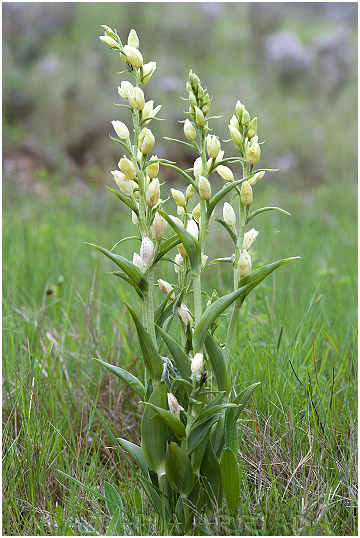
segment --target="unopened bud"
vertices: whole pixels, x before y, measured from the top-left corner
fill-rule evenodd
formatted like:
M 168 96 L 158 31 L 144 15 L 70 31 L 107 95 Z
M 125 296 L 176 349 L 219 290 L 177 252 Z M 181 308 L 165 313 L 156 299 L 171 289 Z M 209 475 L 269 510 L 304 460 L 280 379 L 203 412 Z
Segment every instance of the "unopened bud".
M 253 176 L 249 179 L 249 183 L 252 187 L 265 175 L 265 171 L 262 171 L 258 172 Z
M 238 100 L 235 107 L 235 111 L 236 115 L 239 120 L 241 119 L 244 108 L 244 107 L 239 100 Z
M 149 129 L 145 127 L 141 131 L 139 135 L 139 148 L 141 152 L 145 155 L 146 155 L 150 152 L 153 147 L 155 143 L 155 139 L 153 134 L 150 129 Z
M 257 237 L 259 233 L 258 231 L 257 231 L 253 228 L 244 234 L 244 237 L 242 245 L 242 249 L 248 251 L 253 243 Z
M 138 219 L 137 215 L 133 210 L 132 212 L 132 223 L 135 225 L 139 224 L 138 223 Z
M 185 207 L 181 206 L 177 206 L 177 214 L 180 216 L 184 216 L 185 214 Z
M 202 353 L 196 353 L 191 363 L 191 370 L 195 378 L 196 378 L 202 369 L 204 364 L 203 355 Z
M 158 240 L 162 238 L 167 226 L 167 221 L 158 213 L 156 213 L 155 217 L 152 224 L 151 230 L 154 238 Z
M 194 193 L 194 186 L 191 184 L 187 187 L 186 192 L 186 199 L 189 199 L 193 197 Z
M 193 325 L 193 319 L 189 310 L 185 304 L 181 303 L 180 307 L 176 307 L 176 312 L 179 317 L 185 326 L 186 328 L 189 324 L 191 328 Z
M 146 202 L 149 207 L 153 207 L 159 202 L 160 196 L 160 185 L 159 180 L 158 178 L 154 178 L 149 185 L 146 192 Z
M 233 115 L 230 121 L 230 125 L 237 129 L 238 131 L 240 126 L 239 123 L 239 122 L 236 116 L 234 115 Z
M 109 27 L 105 25 L 101 25 L 101 27 L 105 30 L 105 34 L 111 37 L 115 40 L 117 40 L 117 36 L 113 30 Z
M 187 225 L 186 230 L 187 231 L 197 240 L 198 240 L 199 235 L 199 231 L 198 226 L 194 220 L 190 220 Z
M 206 265 L 207 259 L 208 261 L 208 256 L 204 254 L 202 257 L 201 272 L 203 271 Z
M 257 117 L 256 117 L 252 119 L 248 126 L 247 135 L 248 138 L 250 139 L 256 135 L 257 133 Z
M 238 269 L 240 278 L 242 278 L 248 275 L 251 271 L 251 258 L 248 252 L 244 249 L 242 249 L 240 253 L 240 255 L 238 263 Z
M 183 258 L 179 252 L 175 257 L 175 260 L 174 269 L 176 273 L 183 272 L 184 268 L 184 262 Z
M 249 125 L 250 121 L 250 115 L 248 111 L 247 111 L 245 107 L 243 109 L 241 120 L 241 125 L 245 126 Z
M 142 271 L 144 270 L 144 263 L 141 257 L 136 253 L 134 253 L 133 256 L 132 263 Z
M 186 250 L 183 244 L 184 243 L 179 243 L 177 246 L 178 251 L 180 255 L 184 258 L 188 257 L 187 251 Z
M 137 49 L 139 48 L 139 39 L 137 34 L 135 30 L 133 29 L 131 29 L 128 38 L 128 42 L 127 40 L 128 45 Z
M 127 179 L 134 180 L 136 177 L 136 170 L 134 165 L 131 160 L 125 157 L 121 158 L 118 164 L 120 168 L 120 169 L 125 175 Z
M 154 100 L 149 100 L 151 101 L 146 102 L 144 107 L 142 111 L 142 119 L 144 120 L 148 118 L 149 118 L 148 121 L 144 122 L 145 125 L 151 121 L 157 114 L 160 110 L 162 106 L 163 105 L 158 105 L 154 110 L 153 106 Z
M 242 140 L 241 137 L 240 131 L 237 128 L 230 124 L 231 125 L 228 125 L 230 133 L 230 135 L 233 141 L 236 145 L 240 145 Z
M 155 178 L 158 174 L 159 170 L 159 162 L 154 162 L 153 164 L 149 164 L 146 169 L 147 174 L 151 179 Z M 157 159 L 157 155 L 153 155 L 149 161 L 149 162 L 158 160 Z
M 123 173 L 117 170 L 111 172 L 113 175 L 114 179 L 122 193 L 126 196 L 130 197 L 133 193 L 134 189 L 137 188 L 137 184 L 134 180 L 129 180 Z
M 200 203 L 198 203 L 194 208 L 192 212 L 193 217 L 199 222 L 201 212 L 200 207 Z
M 173 287 L 171 284 L 164 280 L 160 279 L 158 279 L 159 289 L 166 295 L 171 294 L 173 289 Z
M 194 126 L 190 121 L 189 119 L 186 119 L 184 125 L 184 133 L 187 139 L 191 141 L 196 139 L 196 130 Z
M 200 175 L 203 174 L 203 168 L 202 161 L 201 157 L 198 157 L 195 161 L 193 167 L 193 173 L 195 178 L 196 178 Z
M 155 252 L 154 245 L 150 238 L 146 237 L 143 237 L 140 249 L 140 256 L 143 262 L 145 267 L 147 267 L 151 265 L 154 259 Z
M 148 63 L 143 65 L 143 74 L 142 83 L 145 84 L 147 83 L 154 72 L 156 68 L 156 62 L 150 62 Z
M 129 139 L 129 131 L 127 127 L 123 122 L 116 120 L 115 120 L 111 122 L 116 133 L 121 140 L 126 140 L 128 137 Z
M 251 146 L 246 149 L 246 158 L 248 162 L 252 165 L 256 164 L 259 161 L 261 152 L 260 145 L 256 142 L 251 144 Z
M 117 41 L 111 37 L 107 35 L 103 36 L 100 36 L 99 38 L 102 42 L 104 44 L 108 47 L 112 49 L 119 49 L 119 45 Z
M 174 189 L 170 189 L 172 195 L 177 205 L 178 206 L 182 207 L 186 206 L 186 199 L 184 195 L 181 191 Z
M 203 112 L 196 106 L 194 107 L 195 111 L 195 122 L 197 126 L 202 127 L 205 125 L 205 120 Z
M 137 87 L 135 87 L 133 92 L 132 93 L 129 97 L 129 103 L 133 108 L 137 110 L 141 110 L 143 109 L 145 104 L 145 100 L 144 93 L 141 88 Z
M 174 415 L 179 418 L 180 416 L 180 411 L 184 411 L 184 407 L 180 406 L 176 398 L 172 393 L 168 393 L 167 396 L 168 400 L 168 404 L 170 412 Z
M 248 207 L 252 204 L 253 200 L 253 195 L 252 188 L 249 183 L 248 181 L 244 181 L 241 185 L 240 194 L 241 201 L 244 205 Z
M 211 187 L 210 183 L 207 178 L 203 177 L 205 176 L 200 175 L 199 178 L 198 189 L 199 187 L 199 195 L 202 200 L 209 200 L 211 196 Z
M 223 208 L 223 218 L 225 222 L 228 226 L 233 226 L 236 222 L 236 217 L 235 212 L 233 208 L 229 203 L 225 202 Z
M 207 151 L 210 158 L 216 159 L 221 147 L 220 145 L 220 141 L 216 137 L 215 135 L 208 135 L 207 138 Z
M 203 103 L 202 108 L 201 108 L 203 113 L 206 115 L 209 112 L 210 108 L 210 104 L 211 102 L 209 94 L 207 94 L 204 96 Z
M 130 95 L 132 95 L 132 94 L 134 90 L 134 86 L 128 81 L 122 81 L 120 86 L 118 87 L 118 91 L 119 95 L 125 99 L 129 99 Z
M 216 168 L 216 172 L 218 172 L 221 177 L 227 182 L 230 182 L 234 180 L 234 176 L 232 170 L 228 167 L 224 165 L 218 165 Z
M 125 45 L 123 49 L 123 51 L 126 56 L 126 61 L 133 65 L 133 67 L 137 69 L 143 66 L 143 58 L 141 53 L 138 49 L 134 47 L 129 45 Z

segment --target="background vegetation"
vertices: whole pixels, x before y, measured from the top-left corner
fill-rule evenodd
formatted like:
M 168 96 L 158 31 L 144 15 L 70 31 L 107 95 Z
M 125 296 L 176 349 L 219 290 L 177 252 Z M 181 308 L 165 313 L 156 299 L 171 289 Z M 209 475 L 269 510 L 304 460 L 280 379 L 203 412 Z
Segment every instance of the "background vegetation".
M 130 217 L 103 186 L 113 184 L 110 173 L 121 155 L 108 136 L 112 119 L 127 120 L 123 110 L 116 108 L 120 63 L 98 40 L 100 24 L 109 24 L 125 38 L 132 27 L 138 31 L 145 60 L 157 60 L 157 70 L 148 85 L 148 97 L 164 105 L 159 115 L 168 121 L 155 123 L 156 153 L 190 167 L 195 156 L 162 136 L 182 137 L 179 121 L 184 118 L 182 100 L 189 69 L 194 69 L 213 96 L 212 111 L 224 115 L 215 134 L 228 139 L 227 124 L 238 98 L 244 103 L 252 116 L 258 115 L 260 138 L 266 141 L 262 149 L 262 166 L 280 168 L 280 172 L 266 175 L 255 191 L 255 205 L 279 205 L 292 212 L 291 216 L 265 214 L 253 225 L 261 232 L 256 242 L 255 264 L 299 254 L 302 260 L 286 267 L 265 282 L 244 306 L 237 336 L 238 352 L 234 357 L 240 383 L 261 382 L 242 417 L 240 453 L 243 459 L 243 486 L 237 526 L 239 534 L 263 535 L 284 534 L 349 535 L 356 534 L 357 330 L 357 216 L 356 153 L 357 149 L 356 4 L 138 3 L 3 3 L 3 218 L 3 533 L 7 535 L 80 534 L 104 533 L 110 519 L 104 503 L 94 494 L 64 477 L 61 470 L 101 494 L 106 479 L 122 491 L 124 507 L 124 529 L 128 534 L 159 534 L 146 498 L 133 494 L 135 479 L 88 400 L 95 402 L 115 436 L 139 440 L 138 402 L 113 377 L 90 360 L 95 356 L 138 372 L 139 352 L 123 299 L 133 300 L 130 290 L 105 273 L 112 266 L 82 243 L 88 241 L 110 247 L 132 228 Z M 209 268 L 208 292 L 229 290 L 232 285 L 223 265 Z M 229 255 L 231 246 L 215 222 L 210 258 Z M 227 517 L 222 511 L 207 532 L 211 534 L 229 534 Z M 166 169 L 160 174 L 167 190 L 183 181 Z M 174 281 L 172 267 L 160 267 L 159 277 Z M 123 252 L 130 257 L 136 247 L 126 242 Z

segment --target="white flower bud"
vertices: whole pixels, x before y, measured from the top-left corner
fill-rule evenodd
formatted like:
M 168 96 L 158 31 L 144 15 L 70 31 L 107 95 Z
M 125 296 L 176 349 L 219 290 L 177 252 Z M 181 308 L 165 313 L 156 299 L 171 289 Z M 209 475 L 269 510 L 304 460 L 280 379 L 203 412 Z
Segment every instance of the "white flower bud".
M 173 189 L 170 189 L 172 195 L 178 207 L 179 206 L 185 206 L 186 204 L 186 200 L 184 195 L 181 191 L 171 188 Z
M 261 171 L 257 173 L 248 180 L 251 187 L 252 187 L 265 175 L 265 171 Z
M 233 208 L 229 203 L 225 202 L 223 208 L 223 218 L 225 222 L 228 226 L 233 226 L 236 222 L 236 217 L 235 212 Z
M 204 270 L 207 260 L 208 260 L 208 256 L 204 254 L 202 257 L 201 272 Z
M 203 127 L 205 124 L 205 118 L 203 112 L 196 106 L 194 107 L 195 111 L 195 122 L 198 127 Z
M 246 149 L 246 158 L 248 162 L 252 165 L 257 164 L 258 160 L 259 162 L 261 152 L 260 145 L 256 142 L 257 143 L 252 143 L 251 146 Z
M 193 325 L 193 319 L 189 310 L 185 304 L 181 302 L 181 306 L 176 308 L 176 312 L 179 317 L 185 326 L 186 328 L 189 324 L 191 328 Z
M 134 165 L 131 160 L 125 157 L 121 158 L 118 164 L 118 167 L 119 165 L 121 171 L 125 174 L 126 178 L 132 180 L 136 179 L 136 170 Z
M 167 226 L 167 221 L 158 213 L 157 212 L 153 221 L 151 229 L 154 237 L 155 239 L 160 240 L 163 236 L 164 233 Z
M 170 412 L 174 415 L 179 418 L 180 416 L 180 411 L 184 411 L 184 407 L 180 406 L 176 398 L 172 393 L 168 393 L 167 396 L 168 400 L 168 404 Z
M 179 243 L 177 246 L 178 251 L 181 255 L 184 258 L 188 257 L 187 251 L 186 250 L 183 244 L 184 243 Z
M 252 189 L 248 181 L 244 181 L 241 185 L 240 194 L 241 201 L 244 205 L 248 207 L 252 204 L 253 200 L 253 196 Z
M 125 45 L 123 49 L 123 51 L 126 56 L 126 62 L 128 62 L 133 65 L 133 67 L 137 69 L 143 66 L 143 58 L 141 52 L 136 48 L 130 45 Z
M 135 212 L 133 210 L 132 212 L 132 223 L 135 225 L 139 224 L 138 223 L 138 218 Z
M 134 109 L 139 110 L 143 110 L 145 104 L 145 100 L 144 93 L 142 89 L 138 87 L 135 87 L 132 93 L 129 97 L 129 103 Z
M 202 161 L 201 157 L 198 157 L 195 161 L 193 167 L 193 173 L 195 178 L 199 177 L 198 176 L 203 174 L 203 168 Z
M 191 184 L 187 187 L 186 192 L 186 199 L 189 199 L 193 197 L 194 193 L 194 186 Z
M 143 237 L 140 249 L 140 256 L 143 262 L 145 267 L 147 267 L 151 265 L 154 259 L 155 252 L 154 245 L 150 238 L 146 237 Z
M 223 159 L 224 155 L 224 150 L 220 150 L 218 155 L 215 160 L 216 163 L 220 162 Z
M 103 36 L 100 36 L 99 38 L 102 42 L 104 44 L 108 47 L 112 49 L 117 49 L 119 48 L 119 44 L 111 37 L 107 35 Z
M 154 163 L 147 166 L 146 171 L 149 177 L 149 178 L 153 179 L 154 178 L 158 175 L 159 169 L 159 162 L 154 162 Z M 156 154 L 149 159 L 149 162 L 154 161 L 156 161 L 158 158 Z
M 209 156 L 210 157 L 214 159 L 217 157 L 221 147 L 220 145 L 220 141 L 216 137 L 215 135 L 208 135 L 207 138 L 207 152 Z
M 142 112 L 142 120 L 148 119 L 149 120 L 144 123 L 145 125 L 148 123 L 155 117 L 160 110 L 162 106 L 163 105 L 158 105 L 154 110 L 153 106 L 154 100 L 149 100 L 151 101 L 146 102 Z
M 123 173 L 117 170 L 113 171 L 110 172 L 113 174 L 114 179 L 122 193 L 126 196 L 130 197 L 133 193 L 134 189 L 138 187 L 136 182 L 128 179 L 126 177 Z
M 191 371 L 196 378 L 202 369 L 204 364 L 203 354 L 201 353 L 196 353 L 191 363 Z
M 133 256 L 132 263 L 142 271 L 144 270 L 144 263 L 141 257 L 136 253 L 134 253 Z
M 185 208 L 182 206 L 177 206 L 177 214 L 180 216 L 184 216 L 185 214 Z
M 184 268 L 184 262 L 183 258 L 179 252 L 175 257 L 175 260 L 174 269 L 176 273 L 183 272 Z
M 196 139 L 196 130 L 194 126 L 190 121 L 189 119 L 186 119 L 184 125 L 184 133 L 187 139 L 191 141 Z
M 216 172 L 218 172 L 220 176 L 225 180 L 223 181 L 229 182 L 234 181 L 234 178 L 232 170 L 228 167 L 224 165 L 218 165 L 216 168 Z
M 239 122 L 236 116 L 234 115 L 233 115 L 230 121 L 230 125 L 234 127 L 235 129 L 239 130 Z
M 141 131 L 139 135 L 139 148 L 141 152 L 145 155 L 146 155 L 150 152 L 153 147 L 155 143 L 155 139 L 153 134 L 149 129 L 145 127 Z
M 248 111 L 247 111 L 245 107 L 243 107 L 241 119 L 241 125 L 245 126 L 249 125 L 250 121 L 250 115 Z
M 159 202 L 160 196 L 160 184 L 158 178 L 154 178 L 149 185 L 146 192 L 146 202 L 149 207 L 153 207 Z
M 148 63 L 143 65 L 143 74 L 142 83 L 145 84 L 147 83 L 154 72 L 156 68 L 156 62 L 150 62 Z
M 253 243 L 259 234 L 260 233 L 253 228 L 252 229 L 245 233 L 242 245 L 242 249 L 248 251 Z
M 240 145 L 242 141 L 240 132 L 237 128 L 230 124 L 228 126 L 230 133 L 230 135 L 233 141 L 236 145 Z
M 251 271 L 251 258 L 248 252 L 244 249 L 240 251 L 240 255 L 238 263 L 238 269 L 240 278 L 242 278 L 248 275 Z
M 125 99 L 129 99 L 130 95 L 132 95 L 132 94 L 134 90 L 134 86 L 128 81 L 122 81 L 121 84 L 121 86 L 118 86 L 118 91 L 119 95 Z
M 131 29 L 128 38 L 128 42 L 127 40 L 128 45 L 137 49 L 139 48 L 139 39 L 137 34 L 135 30 L 133 29 Z
M 239 100 L 238 100 L 236 104 L 235 109 L 236 116 L 237 116 L 239 120 L 241 119 L 244 108 L 244 104 L 243 106 Z
M 193 217 L 199 222 L 201 210 L 200 209 L 200 203 L 198 203 L 194 208 L 192 212 Z
M 167 295 L 171 294 L 173 290 L 173 286 L 171 284 L 164 280 L 160 279 L 158 279 L 159 289 L 166 295 Z
M 129 131 L 126 125 L 122 122 L 118 120 L 115 120 L 111 122 L 116 133 L 121 140 L 125 140 L 129 138 Z
M 199 235 L 199 231 L 198 226 L 194 220 L 190 220 L 187 225 L 186 230 L 187 231 L 197 240 L 198 240 Z
M 256 117 L 248 124 L 247 136 L 249 139 L 253 138 L 257 133 L 257 117 Z
M 211 196 L 211 187 L 210 183 L 207 178 L 203 177 L 205 176 L 200 175 L 199 177 L 199 181 L 198 185 L 199 189 L 199 195 L 202 200 L 209 200 Z

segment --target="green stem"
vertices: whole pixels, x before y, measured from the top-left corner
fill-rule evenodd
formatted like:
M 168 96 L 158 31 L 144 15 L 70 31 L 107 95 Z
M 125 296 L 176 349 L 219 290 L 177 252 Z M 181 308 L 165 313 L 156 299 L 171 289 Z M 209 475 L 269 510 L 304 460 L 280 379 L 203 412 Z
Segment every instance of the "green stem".
M 201 278 L 200 274 L 193 276 L 193 281 L 194 303 L 195 321 L 195 325 L 198 323 L 202 315 L 202 307 L 201 286 Z M 194 350 L 195 353 L 202 350 Z
M 146 295 L 144 295 L 145 306 L 146 316 L 146 327 L 150 335 L 155 346 L 156 346 L 156 337 L 154 317 L 154 297 L 153 293 L 154 285 L 154 269 L 150 268 L 147 276 L 148 280 L 148 291 Z

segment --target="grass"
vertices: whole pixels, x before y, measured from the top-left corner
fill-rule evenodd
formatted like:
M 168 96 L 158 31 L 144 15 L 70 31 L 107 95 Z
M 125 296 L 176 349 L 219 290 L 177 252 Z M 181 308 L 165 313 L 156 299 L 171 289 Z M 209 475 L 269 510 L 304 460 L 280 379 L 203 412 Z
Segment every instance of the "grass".
M 140 358 L 131 322 L 122 300 L 132 300 L 130 289 L 105 273 L 113 266 L 83 244 L 87 240 L 110 247 L 129 230 L 129 218 L 108 192 L 74 193 L 70 199 L 55 188 L 46 198 L 17 192 L 15 185 L 6 185 L 3 234 L 3 535 L 28 535 L 105 534 L 110 518 L 103 500 L 97 496 L 104 493 L 104 481 L 111 482 L 121 493 L 124 510 L 124 530 L 129 534 L 162 534 L 134 473 L 117 449 L 105 423 L 114 435 L 138 442 L 140 405 L 118 380 L 99 367 L 92 357 L 97 357 L 140 373 Z M 256 191 L 256 206 L 275 203 L 291 210 L 292 218 L 277 214 L 260 215 L 254 225 L 260 232 L 256 246 L 255 265 L 299 253 L 301 260 L 284 267 L 262 284 L 245 303 L 236 336 L 236 347 L 231 360 L 240 384 L 262 381 L 241 417 L 239 451 L 242 462 L 242 493 L 235 528 L 239 535 L 351 535 L 356 533 L 357 433 L 356 414 L 356 352 L 357 348 L 355 227 L 356 207 L 348 201 L 356 199 L 355 185 L 349 182 L 346 192 L 337 181 L 299 194 L 276 194 L 277 188 L 265 184 Z M 215 286 L 221 294 L 231 288 L 231 280 L 221 265 L 209 266 L 207 288 L 209 294 Z M 226 535 L 235 531 L 223 508 L 213 522 L 202 522 L 208 533 Z M 230 246 L 216 222 L 211 226 L 228 256 Z M 158 271 L 169 282 L 174 280 L 172 267 L 166 267 Z M 127 243 L 120 245 L 128 258 L 139 245 Z M 219 255 L 214 246 L 209 259 Z M 99 419 L 91 400 L 104 418 Z M 71 475 L 82 486 L 64 476 Z

